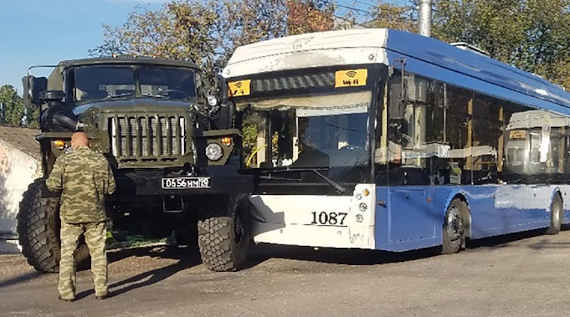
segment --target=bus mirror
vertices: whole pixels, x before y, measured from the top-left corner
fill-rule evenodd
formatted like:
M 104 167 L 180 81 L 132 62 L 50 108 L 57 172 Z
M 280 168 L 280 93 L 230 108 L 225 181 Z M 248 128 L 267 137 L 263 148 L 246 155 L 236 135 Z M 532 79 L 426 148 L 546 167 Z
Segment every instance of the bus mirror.
M 34 105 L 39 107 L 42 102 L 42 94 L 47 88 L 47 77 L 38 77 L 38 78 L 28 75 L 23 77 L 22 82 L 23 80 L 23 94 L 24 104 L 28 107 Z

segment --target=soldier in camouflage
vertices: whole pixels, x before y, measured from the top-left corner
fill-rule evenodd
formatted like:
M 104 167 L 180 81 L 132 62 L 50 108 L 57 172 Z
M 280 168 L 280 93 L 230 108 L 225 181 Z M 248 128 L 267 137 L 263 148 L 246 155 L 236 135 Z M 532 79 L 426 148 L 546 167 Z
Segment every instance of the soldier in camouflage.
M 77 247 L 79 237 L 83 234 L 91 256 L 91 269 L 93 276 L 96 297 L 101 300 L 108 295 L 107 280 L 107 260 L 105 250 L 106 228 L 105 195 L 111 195 L 115 190 L 115 183 L 113 175 L 106 158 L 102 155 L 91 150 L 88 146 L 88 139 L 86 133 L 78 132 L 72 135 L 71 145 L 72 151 L 61 156 L 56 160 L 53 169 L 46 182 L 47 188 L 51 191 L 61 191 L 61 205 L 60 209 L 61 229 L 61 253 L 58 288 L 59 298 L 66 301 L 71 301 L 75 299 L 75 264 L 73 254 Z

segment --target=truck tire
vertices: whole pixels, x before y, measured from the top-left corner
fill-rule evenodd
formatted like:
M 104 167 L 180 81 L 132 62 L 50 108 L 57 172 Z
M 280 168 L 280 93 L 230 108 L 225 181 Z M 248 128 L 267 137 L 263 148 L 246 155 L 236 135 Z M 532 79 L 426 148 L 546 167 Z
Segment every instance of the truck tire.
M 552 202 L 551 209 L 551 221 L 550 226 L 545 233 L 549 234 L 554 235 L 559 233 L 560 232 L 563 213 L 563 204 L 561 196 L 558 194 L 556 194 Z
M 198 241 L 201 257 L 203 262 L 210 270 L 218 272 L 236 271 L 240 269 L 245 262 L 250 242 L 249 233 L 239 214 L 235 212 L 230 216 L 214 216 L 198 221 Z
M 44 183 L 44 179 L 36 179 L 23 194 L 23 198 L 20 203 L 19 210 L 17 217 L 17 230 L 22 251 L 28 262 L 32 266 L 38 271 L 43 272 L 58 272 L 60 255 L 60 242 L 59 231 L 60 227 L 59 212 L 59 198 L 42 198 L 41 194 Z M 84 243 L 80 243 L 78 248 L 75 253 L 76 263 L 83 264 L 89 257 L 88 249 Z
M 463 248 L 465 247 L 465 242 L 466 222 L 463 215 L 468 214 L 468 208 L 465 202 L 456 198 L 450 204 L 446 212 L 446 213 L 442 230 L 442 236 L 443 240 L 442 245 L 442 254 L 450 254 L 459 252 Z

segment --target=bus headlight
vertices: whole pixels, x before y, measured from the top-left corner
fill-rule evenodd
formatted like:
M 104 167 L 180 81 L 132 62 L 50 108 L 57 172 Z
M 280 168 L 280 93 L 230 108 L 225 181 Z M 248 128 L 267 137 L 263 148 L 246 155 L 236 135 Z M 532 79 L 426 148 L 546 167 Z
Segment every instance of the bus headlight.
M 205 150 L 205 153 L 207 158 L 212 161 L 216 161 L 223 157 L 223 150 L 221 146 L 219 144 L 215 143 L 211 143 L 209 144 L 208 144 Z

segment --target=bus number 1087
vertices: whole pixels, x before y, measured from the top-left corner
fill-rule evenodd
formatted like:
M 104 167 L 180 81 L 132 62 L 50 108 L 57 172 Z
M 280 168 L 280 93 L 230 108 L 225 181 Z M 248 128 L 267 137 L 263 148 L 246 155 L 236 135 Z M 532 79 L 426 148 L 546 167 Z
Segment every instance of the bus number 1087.
M 318 212 L 312 211 L 312 220 L 309 225 L 324 225 L 339 226 L 343 226 L 346 217 L 348 213 L 344 212 L 325 212 L 327 211 Z

